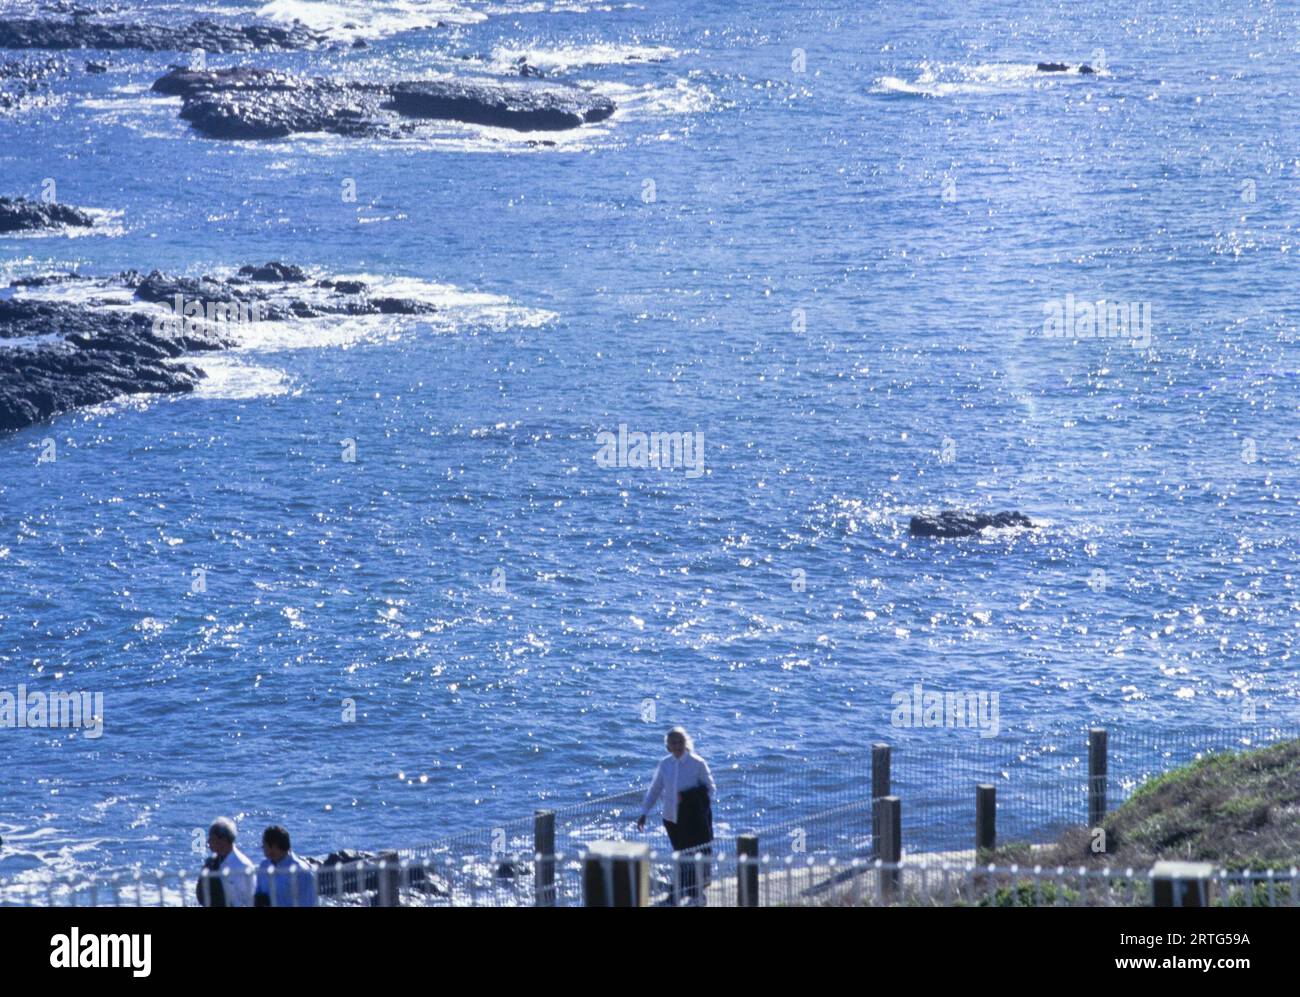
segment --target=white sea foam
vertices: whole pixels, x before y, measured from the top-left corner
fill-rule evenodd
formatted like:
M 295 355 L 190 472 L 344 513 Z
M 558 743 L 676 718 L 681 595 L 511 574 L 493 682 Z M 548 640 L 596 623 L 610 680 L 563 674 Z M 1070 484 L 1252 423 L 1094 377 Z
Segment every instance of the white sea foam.
M 514 71 L 517 61 L 522 58 L 531 66 L 547 71 L 561 71 L 581 67 L 669 61 L 682 54 L 667 46 L 625 45 L 606 43 L 596 43 L 588 45 L 549 47 L 499 47 L 493 50 L 489 66 L 494 72 L 509 73 Z
M 52 346 L 57 347 L 64 342 L 63 337 L 56 333 L 9 338 L 0 338 L 0 350 L 7 349 L 39 349 Z
M 359 37 L 381 37 L 409 30 L 434 27 L 440 22 L 447 24 L 470 24 L 486 20 L 487 15 L 451 0 L 361 0 L 272 0 L 257 10 L 263 19 L 288 25 L 296 20 L 333 38 L 350 40 Z
M 370 298 L 402 298 L 427 303 L 437 310 L 427 314 L 327 315 L 283 321 L 266 320 L 223 323 L 220 331 L 235 342 L 234 353 L 346 347 L 367 342 L 381 342 L 427 331 L 442 334 L 481 330 L 499 331 L 511 328 L 538 328 L 556 320 L 555 312 L 515 304 L 507 296 L 466 290 L 451 285 L 412 278 L 359 274 L 337 276 L 337 280 L 360 280 L 367 285 Z M 14 296 L 171 316 L 168 305 L 137 301 L 130 289 L 96 280 L 78 281 L 15 289 Z M 262 281 L 257 288 L 272 295 L 325 304 L 333 292 L 306 284 L 283 284 Z M 269 375 L 216 369 L 222 384 L 235 385 L 210 390 L 253 390 L 264 393 L 270 388 Z M 185 359 L 202 365 L 215 359 L 218 367 L 231 352 L 219 354 L 189 354 Z M 17 348 L 43 345 L 44 336 L 1 341 Z M 212 276 L 230 276 L 234 268 L 213 269 Z M 241 376 L 246 382 L 234 383 Z
M 74 226 L 58 226 L 50 229 L 31 231 L 17 231 L 4 233 L 3 238 L 10 239 L 31 239 L 76 238 L 91 236 L 116 237 L 126 232 L 122 223 L 123 211 L 112 209 L 80 208 L 92 218 L 93 223 L 90 227 Z
M 237 357 L 226 354 L 202 354 L 185 357 L 186 362 L 202 370 L 206 376 L 198 384 L 193 394 L 202 398 L 235 400 L 284 395 L 291 390 L 286 374 L 282 371 L 271 367 L 248 363 Z
M 870 90 L 874 93 L 914 95 L 932 97 L 996 94 L 1043 86 L 1064 79 L 1077 81 L 1107 75 L 1103 69 L 1089 75 L 1080 74 L 1077 65 L 1064 72 L 1039 72 L 1036 63 L 985 63 L 973 65 L 922 63 L 915 81 L 892 76 L 884 76 Z

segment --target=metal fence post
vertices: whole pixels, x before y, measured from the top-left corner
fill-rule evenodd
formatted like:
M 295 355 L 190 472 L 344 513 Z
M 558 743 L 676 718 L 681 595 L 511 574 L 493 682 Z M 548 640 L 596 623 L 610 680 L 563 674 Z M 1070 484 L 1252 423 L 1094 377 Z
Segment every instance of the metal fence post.
M 877 801 L 876 808 L 881 830 L 881 846 L 879 850 L 879 858 L 886 864 L 897 865 L 901 862 L 902 852 L 901 829 L 901 800 L 895 796 L 885 796 Z M 884 878 L 883 886 L 887 902 L 893 898 L 897 891 L 901 881 L 901 869 L 881 870 Z
M 550 810 L 536 810 L 534 817 L 534 862 L 535 906 L 541 907 L 556 906 L 556 900 L 554 883 L 555 873 L 555 812 Z
M 891 794 L 891 749 L 889 743 L 877 742 L 872 744 L 872 849 L 879 856 L 881 832 L 875 801 Z
M 1095 727 L 1090 729 L 1088 741 L 1088 763 L 1089 769 L 1088 792 L 1088 827 L 1093 830 L 1101 825 L 1107 813 L 1108 750 L 1107 731 L 1103 728 Z
M 1154 865 L 1151 872 L 1151 906 L 1156 907 L 1208 907 L 1214 902 L 1213 889 L 1214 865 L 1210 863 L 1162 861 Z
M 737 885 L 738 907 L 759 907 L 759 838 L 755 835 L 742 835 L 737 837 Z
M 992 784 L 976 784 L 976 862 L 981 861 L 981 854 L 991 852 L 996 846 L 996 786 Z

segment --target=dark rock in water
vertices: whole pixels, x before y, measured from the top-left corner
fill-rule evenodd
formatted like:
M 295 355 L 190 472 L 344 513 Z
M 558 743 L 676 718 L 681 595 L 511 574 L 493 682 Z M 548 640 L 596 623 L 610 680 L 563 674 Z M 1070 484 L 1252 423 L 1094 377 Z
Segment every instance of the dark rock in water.
M 370 47 L 368 43 L 365 39 L 360 38 L 355 38 L 351 47 L 354 49 L 362 49 Z
M 945 510 L 936 515 L 912 516 L 908 531 L 914 536 L 948 538 L 976 536 L 984 529 L 1015 527 L 1034 528 L 1033 522 L 1020 512 L 1000 512 L 992 515 L 952 510 Z
M 17 111 L 54 102 L 48 83 L 49 78 L 68 76 L 68 66 L 59 59 L 51 57 L 39 60 L 28 59 L 10 60 L 0 65 L 0 112 Z
M 0 48 L 65 50 L 76 49 L 167 51 L 187 51 L 199 49 L 212 53 L 302 49 L 322 44 L 326 37 L 298 23 L 285 27 L 273 25 L 235 25 L 202 20 L 179 26 L 127 22 L 111 23 L 89 20 L 80 16 L 69 19 L 33 18 L 0 19 Z
M 388 297 L 377 297 L 369 299 L 369 303 L 381 314 L 396 314 L 407 315 L 428 314 L 436 311 L 436 307 L 426 302 L 407 299 L 400 299 Z
M 340 850 L 329 854 L 324 860 L 308 857 L 305 861 L 316 868 L 318 897 L 330 897 L 379 891 L 379 876 L 377 865 L 382 860 L 392 861 L 392 857 L 374 853 L 346 850 Z M 402 886 L 432 896 L 451 896 L 451 889 L 446 880 L 435 875 L 417 860 L 408 862 L 402 876 Z M 358 864 L 365 864 L 365 869 L 358 868 Z
M 235 279 L 126 271 L 107 281 L 92 281 L 74 274 L 55 274 L 16 280 L 0 296 L 0 431 L 19 429 L 75 408 L 102 403 L 130 393 L 177 394 L 192 391 L 204 375 L 200 369 L 181 361 L 186 354 L 222 349 L 237 344 L 239 323 L 264 319 L 286 321 L 332 315 L 418 315 L 436 310 L 426 302 L 393 297 L 367 298 L 365 285 L 355 281 L 317 282 L 308 301 L 298 296 L 307 274 L 297 265 L 276 262 L 243 268 Z M 41 289 L 82 281 L 92 293 L 75 302 L 52 297 Z M 138 308 L 121 307 L 121 291 L 131 290 Z M 102 301 L 93 295 L 103 290 Z
M 183 97 L 181 116 L 208 137 L 232 139 L 266 139 L 304 132 L 330 132 L 350 136 L 400 136 L 409 134 L 420 120 L 450 120 L 522 130 L 561 130 L 605 119 L 616 109 L 609 99 L 574 87 L 517 83 L 442 81 L 399 82 L 390 84 L 337 81 L 248 67 L 201 71 L 176 68 L 153 83 L 153 91 Z
M 29 231 L 48 231 L 67 226 L 80 227 L 93 227 L 94 219 L 84 211 L 68 205 L 32 201 L 22 198 L 0 197 L 0 232 Z
M 520 56 L 515 60 L 514 64 L 520 76 L 527 77 L 543 78 L 545 74 L 542 70 L 528 63 L 526 56 Z
M 174 70 L 152 84 L 155 92 L 183 96 L 181 116 L 208 137 L 232 139 L 260 139 L 284 137 L 299 132 L 330 132 L 358 137 L 383 132 L 381 106 L 388 98 L 387 88 L 378 84 L 337 82 L 262 69 L 238 67 L 211 71 Z
M 77 407 L 98 404 L 128 393 L 181 393 L 193 390 L 202 374 L 188 365 L 169 362 L 188 350 L 221 348 L 226 343 L 215 337 L 176 337 L 154 331 L 152 318 L 144 314 L 75 304 L 0 298 L 0 430 L 16 430 Z
M 274 281 L 292 283 L 307 281 L 307 274 L 298 266 L 276 262 L 270 262 L 260 267 L 244 266 L 238 271 L 239 275 L 254 281 Z
M 488 84 L 453 81 L 420 81 L 396 84 L 392 89 L 392 106 L 401 114 L 413 118 L 455 120 L 476 124 L 523 130 L 564 130 L 603 120 L 613 115 L 616 106 L 609 99 L 572 87 Z
M 367 290 L 367 286 L 363 281 L 349 280 L 341 280 L 337 281 L 323 280 L 318 282 L 317 286 L 332 288 L 342 294 L 362 294 Z

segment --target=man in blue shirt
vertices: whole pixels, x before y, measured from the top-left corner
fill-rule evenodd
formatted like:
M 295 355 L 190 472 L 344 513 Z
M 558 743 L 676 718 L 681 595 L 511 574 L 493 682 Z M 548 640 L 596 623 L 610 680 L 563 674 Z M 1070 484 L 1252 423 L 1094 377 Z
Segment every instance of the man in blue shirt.
M 289 834 L 283 827 L 274 824 L 265 830 L 263 836 L 263 850 L 266 860 L 258 869 L 256 884 L 255 906 L 296 907 L 313 907 L 317 905 L 315 877 L 313 869 L 292 852 Z

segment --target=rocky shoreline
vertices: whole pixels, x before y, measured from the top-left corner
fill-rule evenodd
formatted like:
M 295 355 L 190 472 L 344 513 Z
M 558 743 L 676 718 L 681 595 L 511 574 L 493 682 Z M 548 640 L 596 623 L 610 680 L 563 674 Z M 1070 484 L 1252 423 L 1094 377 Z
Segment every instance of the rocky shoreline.
M 306 132 L 327 132 L 350 136 L 398 137 L 409 134 L 421 121 L 453 121 L 525 131 L 553 131 L 571 129 L 610 118 L 616 108 L 612 100 L 579 88 L 549 83 L 460 80 L 426 80 L 385 83 L 337 81 L 254 67 L 236 67 L 212 70 L 174 69 L 154 82 L 152 91 L 183 98 L 180 116 L 206 137 L 226 139 L 270 139 Z
M 190 51 L 198 48 L 212 54 L 266 50 L 296 50 L 320 46 L 327 42 L 326 36 L 299 23 L 286 27 L 262 24 L 236 25 L 200 20 L 178 26 L 130 23 L 110 23 L 75 17 L 70 19 L 54 18 L 0 18 L 0 48 L 64 50 L 79 49 L 163 51 Z
M 66 412 L 136 393 L 179 394 L 193 391 L 205 374 L 182 359 L 188 354 L 215 351 L 236 345 L 238 323 L 249 321 L 294 321 L 328 316 L 415 315 L 435 312 L 433 305 L 414 299 L 372 295 L 364 281 L 312 279 L 297 266 L 277 262 L 243 267 L 235 278 L 191 277 L 128 271 L 102 282 L 70 274 L 19 279 L 0 292 L 0 431 L 18 430 Z M 78 300 L 67 300 L 56 293 L 74 287 L 87 292 Z
M 92 227 L 95 219 L 84 210 L 63 204 L 32 201 L 22 198 L 0 197 L 0 233 L 52 231 L 68 227 Z

